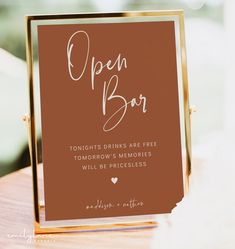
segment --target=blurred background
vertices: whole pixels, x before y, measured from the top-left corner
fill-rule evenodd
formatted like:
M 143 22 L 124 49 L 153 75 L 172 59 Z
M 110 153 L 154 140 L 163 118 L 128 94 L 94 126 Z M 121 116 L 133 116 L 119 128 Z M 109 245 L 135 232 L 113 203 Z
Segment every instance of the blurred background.
M 198 112 L 193 116 L 192 131 L 193 152 L 195 157 L 202 157 L 206 153 L 211 153 L 207 145 L 218 139 L 221 135 L 227 133 L 229 137 L 234 135 L 234 121 L 235 117 L 232 113 L 235 102 L 234 97 L 235 89 L 234 84 L 235 56 L 234 52 L 235 36 L 234 26 L 235 20 L 233 13 L 235 9 L 235 1 L 231 0 L 151 0 L 144 1 L 140 0 L 32 0 L 0 0 L 0 176 L 4 175 L 23 167 L 29 165 L 29 156 L 27 142 L 27 129 L 22 120 L 22 115 L 28 112 L 28 90 L 25 57 L 25 29 L 24 14 L 35 14 L 79 12 L 104 11 L 139 10 L 184 9 L 186 18 L 186 38 L 190 95 L 190 103 L 196 105 Z

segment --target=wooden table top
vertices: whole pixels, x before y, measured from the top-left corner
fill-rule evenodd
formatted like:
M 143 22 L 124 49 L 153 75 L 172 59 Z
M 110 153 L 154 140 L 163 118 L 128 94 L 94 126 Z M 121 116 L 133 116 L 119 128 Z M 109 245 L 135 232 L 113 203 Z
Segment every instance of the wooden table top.
M 80 232 L 45 235 L 34 235 L 33 226 L 33 210 L 32 187 L 31 167 L 29 167 L 0 178 L 0 249 L 42 248 L 44 249 L 48 248 L 91 249 L 146 249 L 150 248 L 154 237 L 154 233 L 157 228 L 142 229 L 136 230 L 120 231 Z

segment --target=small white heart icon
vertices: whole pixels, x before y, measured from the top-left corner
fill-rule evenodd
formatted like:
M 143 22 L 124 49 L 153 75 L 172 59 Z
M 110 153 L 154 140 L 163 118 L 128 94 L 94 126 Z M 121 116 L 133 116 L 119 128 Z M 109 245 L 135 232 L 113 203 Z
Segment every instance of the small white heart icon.
M 111 180 L 113 184 L 116 184 L 118 182 L 118 178 L 116 177 L 112 177 Z

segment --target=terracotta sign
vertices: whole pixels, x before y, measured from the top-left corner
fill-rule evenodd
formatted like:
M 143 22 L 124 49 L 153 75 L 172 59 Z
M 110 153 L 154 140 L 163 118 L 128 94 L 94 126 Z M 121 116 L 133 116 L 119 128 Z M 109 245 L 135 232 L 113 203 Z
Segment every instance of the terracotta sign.
M 59 220 L 153 214 L 169 213 L 183 197 L 183 176 L 178 83 L 176 49 L 175 25 L 174 21 L 161 21 L 157 22 L 108 23 L 82 24 L 38 25 L 38 44 L 42 137 L 42 149 L 44 180 L 45 204 L 46 221 Z

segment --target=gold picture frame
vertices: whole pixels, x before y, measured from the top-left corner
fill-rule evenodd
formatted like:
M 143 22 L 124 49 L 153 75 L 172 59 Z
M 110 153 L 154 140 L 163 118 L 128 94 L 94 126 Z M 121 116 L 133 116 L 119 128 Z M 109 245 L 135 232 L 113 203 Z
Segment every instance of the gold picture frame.
M 28 72 L 29 94 L 29 115 L 25 116 L 25 121 L 27 121 L 29 130 L 29 138 L 30 158 L 32 167 L 33 183 L 34 217 L 35 215 L 35 233 L 50 233 L 72 231 L 78 231 L 109 230 L 126 228 L 125 229 L 140 227 L 149 227 L 156 226 L 157 222 L 156 217 L 142 217 L 140 220 L 138 217 L 110 218 L 108 222 L 101 219 L 95 222 L 81 223 L 54 223 L 47 225 L 43 224 L 42 219 L 42 215 L 44 207 L 44 202 L 40 198 L 40 184 L 39 175 L 41 166 L 39 166 L 38 159 L 37 141 L 35 101 L 34 58 L 33 26 L 35 22 L 46 22 L 57 23 L 62 21 L 69 22 L 84 20 L 94 20 L 101 19 L 105 21 L 116 20 L 125 22 L 126 19 L 136 19 L 140 21 L 144 18 L 148 19 L 151 18 L 155 19 L 158 18 L 177 20 L 178 25 L 179 45 L 179 52 L 181 68 L 180 67 L 182 84 L 182 90 L 183 134 L 181 134 L 183 137 L 185 146 L 183 154 L 184 153 L 184 192 L 187 193 L 189 186 L 189 177 L 191 173 L 191 153 L 190 116 L 192 111 L 189 107 L 188 80 L 187 76 L 184 21 L 184 14 L 183 10 L 171 10 L 167 11 L 135 11 L 104 13 L 91 13 L 69 14 L 39 15 L 30 15 L 26 16 L 26 49 Z

